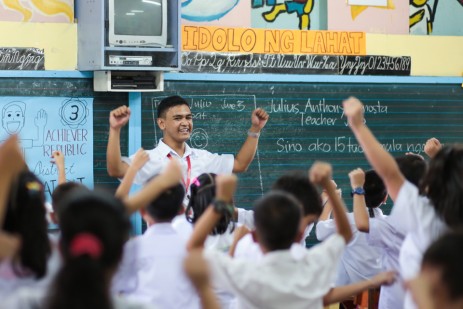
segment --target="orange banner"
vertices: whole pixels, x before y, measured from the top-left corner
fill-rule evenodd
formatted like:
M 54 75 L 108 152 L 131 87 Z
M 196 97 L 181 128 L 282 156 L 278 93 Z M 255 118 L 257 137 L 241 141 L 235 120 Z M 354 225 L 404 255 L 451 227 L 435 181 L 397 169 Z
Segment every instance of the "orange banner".
M 317 31 L 262 29 L 252 28 L 228 28 L 220 27 L 188 26 L 182 26 L 182 51 L 189 51 L 251 53 L 270 54 L 303 54 L 366 55 L 366 36 L 364 32 L 330 31 Z

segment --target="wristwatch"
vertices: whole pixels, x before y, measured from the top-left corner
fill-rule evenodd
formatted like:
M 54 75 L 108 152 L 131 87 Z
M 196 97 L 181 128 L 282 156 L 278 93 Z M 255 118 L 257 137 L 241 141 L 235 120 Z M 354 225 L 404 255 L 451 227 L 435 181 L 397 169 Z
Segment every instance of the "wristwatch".
M 222 200 L 218 200 L 214 199 L 212 203 L 213 206 L 215 211 L 220 214 L 223 215 L 229 214 L 230 216 L 233 215 L 234 210 L 234 206 Z
M 365 195 L 365 190 L 361 187 L 357 187 L 351 191 L 351 196 L 353 197 L 355 194 L 360 195 Z

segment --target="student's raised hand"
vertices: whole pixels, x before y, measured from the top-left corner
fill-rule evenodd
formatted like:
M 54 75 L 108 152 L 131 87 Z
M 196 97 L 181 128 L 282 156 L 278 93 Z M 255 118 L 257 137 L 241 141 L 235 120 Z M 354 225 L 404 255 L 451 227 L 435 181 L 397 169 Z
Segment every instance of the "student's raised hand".
M 347 118 L 348 120 L 349 126 L 353 128 L 358 127 L 364 124 L 364 110 L 363 105 L 357 98 L 353 97 L 349 97 L 349 98 L 343 101 L 344 114 Z
M 348 175 L 349 177 L 352 189 L 358 188 L 359 187 L 363 187 L 365 182 L 365 175 L 364 171 L 360 168 L 359 168 L 352 170 Z
M 139 148 L 141 149 L 138 149 L 134 156 L 133 160 L 131 162 L 131 166 L 137 170 L 137 171 L 141 169 L 149 160 L 149 154 L 143 148 Z
M 312 166 L 309 171 L 309 180 L 315 184 L 320 185 L 324 187 L 331 185 L 332 175 L 332 166 L 328 163 L 317 161 Z
M 265 110 L 261 108 L 256 108 L 252 113 L 251 117 L 252 129 L 253 129 L 258 133 L 266 124 L 269 118 L 268 114 Z
M 425 144 L 424 151 L 430 158 L 432 158 L 439 152 L 442 147 L 442 145 L 438 139 L 436 138 L 431 138 L 427 140 Z
M 227 202 L 232 202 L 234 193 L 235 193 L 237 185 L 238 180 L 236 175 L 232 174 L 233 175 L 218 175 L 216 178 L 216 199 L 219 200 Z
M 160 176 L 162 177 L 164 186 L 168 188 L 172 187 L 176 185 L 181 181 L 183 176 L 180 163 L 176 159 L 172 159 L 168 161 L 170 161 Z M 184 189 L 187 190 L 187 188 Z
M 129 120 L 131 112 L 130 113 L 130 108 L 124 105 L 115 109 L 110 112 L 109 123 L 110 121 L 110 127 L 113 129 L 119 129 L 123 127 Z
M 371 285 L 372 288 L 381 286 L 382 285 L 390 285 L 394 283 L 396 281 L 397 277 L 397 273 L 394 271 L 389 271 L 385 272 L 382 272 L 370 279 L 372 286 Z
M 53 151 L 51 158 L 52 158 L 51 163 L 56 164 L 56 165 L 60 171 L 61 170 L 64 168 L 65 164 L 65 160 L 64 156 L 61 151 Z
M 2 176 L 9 175 L 14 175 L 20 172 L 26 165 L 24 160 L 20 149 L 18 143 L 18 139 L 17 135 L 13 135 L 7 139 L 0 147 L 0 172 Z

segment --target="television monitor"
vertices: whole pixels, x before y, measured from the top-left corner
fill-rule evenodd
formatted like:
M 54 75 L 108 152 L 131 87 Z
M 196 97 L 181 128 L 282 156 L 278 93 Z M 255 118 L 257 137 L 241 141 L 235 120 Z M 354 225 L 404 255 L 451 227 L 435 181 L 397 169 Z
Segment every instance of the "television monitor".
M 108 0 L 109 25 L 108 40 L 110 46 L 163 47 L 167 46 L 167 4 L 168 0 Z

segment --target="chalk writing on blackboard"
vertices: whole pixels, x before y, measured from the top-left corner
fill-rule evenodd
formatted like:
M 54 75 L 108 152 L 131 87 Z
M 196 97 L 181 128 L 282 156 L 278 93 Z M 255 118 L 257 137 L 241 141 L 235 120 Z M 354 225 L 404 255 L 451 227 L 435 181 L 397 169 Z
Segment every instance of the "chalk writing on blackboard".
M 0 48 L 0 70 L 44 70 L 44 50 L 36 48 Z
M 396 57 L 386 56 L 350 56 L 297 54 L 293 55 L 283 54 L 255 54 L 221 53 L 182 52 L 182 69 L 184 72 L 199 73 L 245 73 L 249 74 L 262 73 L 301 74 L 320 74 L 343 75 L 390 75 L 405 76 L 410 75 L 411 67 L 411 57 L 405 56 Z

